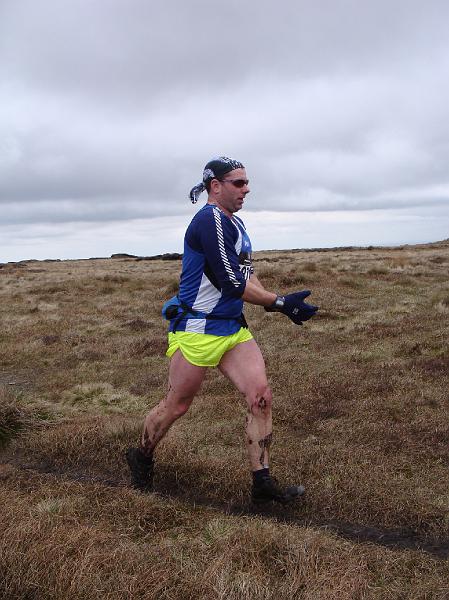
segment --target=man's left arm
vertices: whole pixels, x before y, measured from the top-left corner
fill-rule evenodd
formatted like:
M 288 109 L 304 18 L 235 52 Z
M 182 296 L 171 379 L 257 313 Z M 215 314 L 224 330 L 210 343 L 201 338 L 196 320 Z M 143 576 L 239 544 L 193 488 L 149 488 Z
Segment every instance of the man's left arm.
M 250 277 L 250 279 L 251 283 L 255 284 L 255 285 L 263 290 L 265 290 L 264 286 L 262 284 L 255 274 L 254 272 L 253 272 Z
M 281 312 L 288 316 L 295 324 L 301 325 L 303 321 L 310 319 L 317 311 L 318 307 L 304 302 L 304 299 L 308 297 L 311 292 L 307 290 L 300 292 L 292 293 L 281 297 L 276 294 L 265 289 L 253 272 L 246 284 L 242 299 L 253 304 L 265 306 L 265 310 Z
M 242 300 L 249 303 L 266 307 L 270 307 L 275 301 L 277 297 L 276 293 L 266 290 L 262 285 L 257 279 L 257 283 L 253 280 L 254 276 L 252 274 L 250 280 L 246 281 L 246 285 L 242 296 Z
M 245 302 L 266 307 L 271 306 L 277 297 L 277 294 L 266 290 L 253 271 L 250 276 L 250 279 L 246 281 L 246 286 L 242 298 Z

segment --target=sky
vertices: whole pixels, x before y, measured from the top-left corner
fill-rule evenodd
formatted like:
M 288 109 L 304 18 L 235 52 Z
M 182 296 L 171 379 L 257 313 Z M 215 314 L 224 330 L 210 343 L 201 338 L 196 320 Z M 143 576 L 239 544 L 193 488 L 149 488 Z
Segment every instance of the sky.
M 120 252 L 146 256 L 168 252 L 182 252 L 184 230 L 206 196 L 194 207 L 187 198 L 190 188 L 201 180 L 203 167 L 213 156 L 226 155 L 245 163 L 251 191 L 239 216 L 244 220 L 255 250 L 433 242 L 449 237 L 449 3 L 445 0 L 309 0 L 269 1 L 163 0 L 0 0 L 0 262 L 28 259 L 101 257 Z

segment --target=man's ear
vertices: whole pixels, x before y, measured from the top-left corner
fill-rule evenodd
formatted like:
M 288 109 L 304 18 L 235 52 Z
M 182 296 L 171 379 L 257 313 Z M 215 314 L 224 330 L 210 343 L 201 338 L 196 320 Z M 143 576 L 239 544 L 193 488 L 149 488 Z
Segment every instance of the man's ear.
M 220 189 L 220 182 L 216 179 L 212 179 L 210 188 L 212 193 L 216 194 L 219 193 Z

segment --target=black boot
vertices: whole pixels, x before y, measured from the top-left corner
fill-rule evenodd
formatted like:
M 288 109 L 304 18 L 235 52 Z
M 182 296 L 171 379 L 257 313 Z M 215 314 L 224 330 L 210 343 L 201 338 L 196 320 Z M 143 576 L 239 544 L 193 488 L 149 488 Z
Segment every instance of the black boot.
M 143 492 L 151 492 L 153 488 L 154 465 L 154 461 L 152 457 L 146 457 L 139 448 L 129 448 L 126 453 L 126 458 L 131 474 L 131 483 L 132 487 Z
M 296 485 L 284 487 L 280 486 L 276 479 L 269 475 L 256 482 L 253 483 L 252 492 L 252 502 L 256 504 L 261 504 L 273 501 L 278 502 L 284 505 L 289 503 L 305 493 L 305 488 L 300 485 Z

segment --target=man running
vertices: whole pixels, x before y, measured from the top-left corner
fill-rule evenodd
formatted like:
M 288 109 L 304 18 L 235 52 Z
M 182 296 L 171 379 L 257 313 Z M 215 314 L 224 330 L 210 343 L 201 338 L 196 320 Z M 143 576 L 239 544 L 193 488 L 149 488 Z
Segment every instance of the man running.
M 272 394 L 267 380 L 264 361 L 260 350 L 248 328 L 242 312 L 243 302 L 264 306 L 265 310 L 282 312 L 298 325 L 313 316 L 318 308 L 303 301 L 311 293 L 307 291 L 281 296 L 264 288 L 255 275 L 251 260 L 251 243 L 242 221 L 234 214 L 242 208 L 249 190 L 247 175 L 242 163 L 226 157 L 219 157 L 208 162 L 203 171 L 203 180 L 190 191 L 190 198 L 194 204 L 205 189 L 208 193 L 208 202 L 196 214 L 186 231 L 179 294 L 164 306 L 164 316 L 170 320 L 168 354 L 170 358 L 168 395 L 146 416 L 139 448 L 129 448 L 126 454 L 133 487 L 145 492 L 153 490 L 154 450 L 174 422 L 188 410 L 204 379 L 208 368 L 217 367 L 245 397 L 247 407 L 246 428 L 246 444 L 253 477 L 252 501 L 256 503 L 275 501 L 285 504 L 305 493 L 302 485 L 281 486 L 269 473 L 269 452 L 272 439 Z

